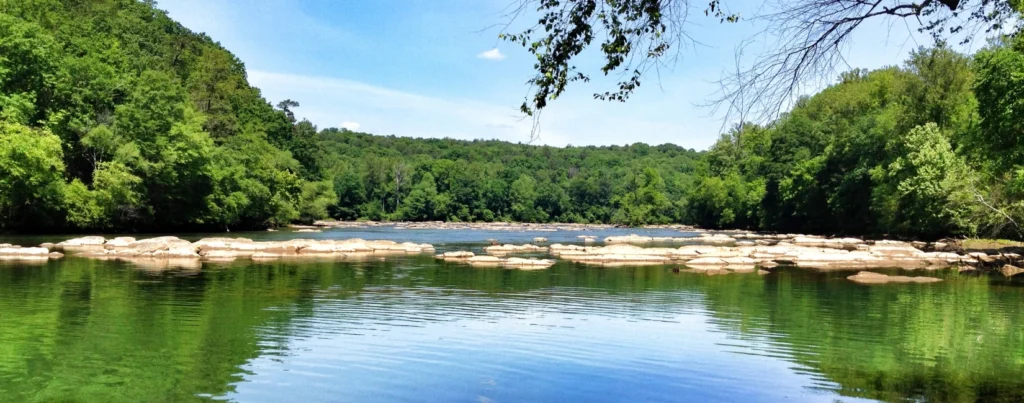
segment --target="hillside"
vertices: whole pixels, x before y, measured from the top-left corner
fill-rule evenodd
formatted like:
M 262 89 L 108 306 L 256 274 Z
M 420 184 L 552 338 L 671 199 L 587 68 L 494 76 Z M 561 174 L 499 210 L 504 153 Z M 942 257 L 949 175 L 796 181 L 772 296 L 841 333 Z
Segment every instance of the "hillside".
M 130 0 L 0 0 L 0 231 L 152 231 L 257 229 L 330 217 L 336 219 L 567 222 L 638 224 L 685 223 L 709 227 L 834 234 L 889 235 L 930 238 L 971 235 L 1024 236 L 1017 223 L 1024 219 L 1024 148 L 1019 107 L 1024 48 L 1019 39 L 1009 38 L 969 56 L 941 47 L 917 50 L 903 66 L 843 73 L 836 84 L 799 102 L 793 110 L 764 125 L 744 124 L 729 131 L 706 153 L 671 145 L 557 148 L 492 141 L 466 141 L 379 136 L 317 126 L 294 116 L 301 103 L 286 99 L 272 104 L 247 82 L 244 64 L 212 39 L 181 26 L 149 2 Z
M 0 228 L 9 231 L 42 230 L 149 230 L 259 228 L 325 217 L 329 212 L 338 218 L 563 220 L 668 222 L 679 218 L 670 199 L 678 201 L 697 153 L 675 147 L 581 148 L 561 149 L 501 143 L 402 139 L 328 130 L 319 133 L 308 121 L 296 122 L 292 111 L 298 103 L 283 102 L 274 107 L 247 83 L 244 64 L 210 38 L 181 26 L 149 2 L 126 0 L 80 1 L 0 1 L 0 113 L 3 117 L 0 168 Z M 635 210 L 637 196 L 649 198 L 650 208 Z

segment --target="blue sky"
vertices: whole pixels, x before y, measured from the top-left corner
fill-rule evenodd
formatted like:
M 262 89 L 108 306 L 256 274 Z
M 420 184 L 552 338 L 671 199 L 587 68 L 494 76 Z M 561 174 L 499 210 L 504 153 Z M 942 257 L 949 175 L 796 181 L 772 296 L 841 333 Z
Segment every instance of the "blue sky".
M 272 104 L 286 98 L 301 102 L 296 114 L 322 127 L 346 127 L 375 134 L 420 137 L 482 138 L 521 142 L 529 141 L 531 121 L 523 119 L 517 110 L 528 90 L 525 81 L 532 75 L 533 58 L 525 50 L 497 40 L 499 29 L 487 27 L 507 21 L 503 14 L 510 0 L 163 0 L 157 5 L 193 31 L 204 32 L 233 52 L 246 64 L 250 80 Z M 700 44 L 682 50 L 679 61 L 672 67 L 648 78 L 628 103 L 609 103 L 592 100 L 592 93 L 611 88 L 612 81 L 600 77 L 585 86 L 575 86 L 542 113 L 539 143 L 554 145 L 603 145 L 642 142 L 653 144 L 671 143 L 702 150 L 711 145 L 721 132 L 724 120 L 705 107 L 696 106 L 705 103 L 718 87 L 714 82 L 724 70 L 733 68 L 735 47 L 746 39 L 759 40 L 755 23 L 723 24 L 704 16 L 699 4 L 691 12 L 689 32 Z M 909 51 L 930 41 L 900 24 L 887 25 L 881 21 L 863 26 L 846 54 L 850 67 L 873 68 L 902 63 Z M 746 16 L 762 2 L 726 2 Z M 579 65 L 597 74 L 596 55 L 588 53 Z

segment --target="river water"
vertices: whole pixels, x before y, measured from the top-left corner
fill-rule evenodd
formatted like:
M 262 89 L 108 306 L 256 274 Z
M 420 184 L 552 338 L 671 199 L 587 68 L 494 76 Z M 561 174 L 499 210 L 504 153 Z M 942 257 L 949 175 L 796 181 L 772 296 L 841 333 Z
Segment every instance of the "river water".
M 666 266 L 600 268 L 560 262 L 550 269 L 530 271 L 471 267 L 422 255 L 361 262 L 291 261 L 256 263 L 247 260 L 203 266 L 202 270 L 154 271 L 123 263 L 70 257 L 41 264 L 0 263 L 0 401 L 132 402 L 222 400 L 250 402 L 371 401 L 519 402 L 524 401 L 822 401 L 1024 401 L 1024 284 L 991 275 L 969 276 L 945 269 L 931 274 L 946 279 L 942 283 L 862 286 L 844 279 L 850 274 L 781 268 L 768 275 L 676 273 Z M 497 232 L 466 230 L 332 230 L 321 233 L 232 233 L 258 239 L 357 237 L 433 243 L 439 250 L 481 250 L 489 237 L 516 244 L 542 235 L 554 242 L 576 242 L 580 233 L 603 236 L 629 233 L 680 236 L 678 231 L 609 230 L 578 232 Z M 66 237 L 1 238 L 27 245 Z M 192 240 L 203 234 L 181 235 Z

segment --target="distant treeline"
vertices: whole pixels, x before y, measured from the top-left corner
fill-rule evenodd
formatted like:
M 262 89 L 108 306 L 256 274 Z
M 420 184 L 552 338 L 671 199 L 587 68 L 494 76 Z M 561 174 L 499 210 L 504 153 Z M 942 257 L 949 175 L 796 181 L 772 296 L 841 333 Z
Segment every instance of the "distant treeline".
M 0 0 L 0 231 L 144 231 L 254 229 L 324 218 L 335 219 L 563 222 L 640 224 L 689 223 L 701 226 L 808 232 L 939 237 L 982 233 L 1016 237 L 1022 209 L 1024 142 L 1024 52 L 1015 39 L 992 45 L 971 58 L 943 48 L 918 50 L 904 67 L 845 73 L 837 84 L 798 103 L 794 110 L 768 125 L 738 125 L 704 153 L 676 146 L 546 147 L 494 141 L 467 141 L 376 136 L 331 128 L 322 130 L 294 115 L 299 103 L 287 100 L 271 106 L 246 80 L 244 64 L 207 36 L 189 31 L 149 3 L 132 0 L 65 1 L 51 0 Z

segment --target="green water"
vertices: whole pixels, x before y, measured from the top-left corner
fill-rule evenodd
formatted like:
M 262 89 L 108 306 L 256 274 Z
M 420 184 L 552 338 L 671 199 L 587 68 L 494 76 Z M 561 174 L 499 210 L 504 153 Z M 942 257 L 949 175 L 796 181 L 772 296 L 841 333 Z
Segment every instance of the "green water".
M 674 273 L 667 267 L 591 268 L 562 262 L 544 271 L 469 268 L 422 256 L 371 262 L 297 262 L 209 264 L 198 271 L 149 272 L 125 263 L 69 258 L 36 265 L 0 263 L 0 401 L 187 401 L 213 399 L 247 401 L 851 401 L 859 400 L 1024 401 L 1024 285 L 995 276 L 966 276 L 947 269 L 933 274 L 947 280 L 936 284 L 859 286 L 844 279 L 847 274 L 783 269 L 769 275 Z

